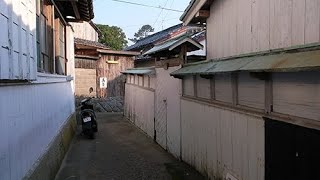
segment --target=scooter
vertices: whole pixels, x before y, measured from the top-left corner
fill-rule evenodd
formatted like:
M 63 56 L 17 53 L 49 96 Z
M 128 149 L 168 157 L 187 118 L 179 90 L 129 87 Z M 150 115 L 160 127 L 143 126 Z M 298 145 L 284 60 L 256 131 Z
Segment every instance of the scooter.
M 95 134 L 98 130 L 98 124 L 97 126 L 96 116 L 92 104 L 89 104 L 89 101 L 93 98 L 87 98 L 81 101 L 81 110 L 80 115 L 82 123 L 82 134 L 83 134 L 87 136 L 91 139 L 93 139 L 95 138 Z

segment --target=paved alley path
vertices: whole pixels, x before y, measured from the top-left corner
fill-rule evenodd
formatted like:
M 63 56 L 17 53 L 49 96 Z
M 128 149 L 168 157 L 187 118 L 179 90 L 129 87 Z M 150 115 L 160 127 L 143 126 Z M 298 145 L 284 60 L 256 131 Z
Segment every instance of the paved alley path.
M 98 114 L 99 131 L 96 135 L 96 139 L 92 140 L 82 137 L 78 132 L 75 137 L 63 163 L 55 180 L 119 180 L 138 180 L 143 179 L 147 180 L 158 179 L 172 179 L 176 180 L 185 179 L 200 180 L 204 178 L 194 170 L 185 164 L 180 162 L 170 155 L 143 133 L 127 121 L 123 119 L 122 114 Z

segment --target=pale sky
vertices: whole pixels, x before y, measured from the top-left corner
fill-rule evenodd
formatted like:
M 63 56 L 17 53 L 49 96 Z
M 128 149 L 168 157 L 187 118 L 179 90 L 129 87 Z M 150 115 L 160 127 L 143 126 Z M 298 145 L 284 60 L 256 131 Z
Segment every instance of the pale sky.
M 95 15 L 94 22 L 100 24 L 105 24 L 109 25 L 118 26 L 122 28 L 128 38 L 132 38 L 134 35 L 142 25 L 149 24 L 155 28 L 155 32 L 156 32 L 182 22 L 179 19 L 183 12 L 177 12 L 159 9 L 128 4 L 117 2 L 110 0 L 94 0 L 94 11 Z M 123 0 L 126 1 L 154 6 L 159 6 L 167 8 L 179 10 L 183 11 L 189 4 L 190 0 Z M 131 45 L 132 43 L 129 41 Z

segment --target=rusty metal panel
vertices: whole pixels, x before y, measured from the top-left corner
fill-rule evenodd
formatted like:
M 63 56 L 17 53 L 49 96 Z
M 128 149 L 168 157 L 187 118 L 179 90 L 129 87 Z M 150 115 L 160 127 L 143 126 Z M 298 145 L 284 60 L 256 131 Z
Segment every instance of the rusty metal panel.
M 181 132 L 182 152 L 182 160 L 196 167 L 196 169 L 205 174 L 208 174 L 209 178 L 214 179 L 221 179 L 225 178 L 227 173 L 231 174 L 238 179 L 255 180 L 264 180 L 264 123 L 263 118 L 244 113 L 225 109 L 191 101 L 182 98 L 181 103 L 182 134 Z

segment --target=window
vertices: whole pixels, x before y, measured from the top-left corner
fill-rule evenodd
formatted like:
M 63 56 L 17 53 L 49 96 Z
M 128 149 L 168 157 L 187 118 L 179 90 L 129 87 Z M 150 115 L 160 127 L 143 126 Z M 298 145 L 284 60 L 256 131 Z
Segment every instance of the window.
M 215 97 L 217 101 L 225 102 L 230 103 L 234 102 L 233 101 L 232 90 L 232 85 L 231 74 L 229 73 L 225 74 L 219 74 L 215 75 Z
M 65 42 L 66 44 L 65 33 L 65 26 L 64 22 L 60 16 L 55 12 L 54 7 L 49 0 L 37 0 L 37 50 L 38 58 L 37 62 L 38 72 L 66 75 L 66 49 Z M 53 51 L 55 48 L 55 52 Z
M 192 76 L 186 76 L 185 78 L 184 76 L 183 83 L 183 95 L 191 96 L 195 96 L 194 87 L 194 77 Z
M 198 75 L 196 79 L 197 83 L 196 81 L 197 89 L 197 97 L 207 99 L 211 99 L 211 79 L 207 79 L 203 78 Z
M 241 105 L 259 109 L 264 109 L 265 107 L 265 81 L 252 76 L 253 75 L 248 72 L 242 72 L 238 74 L 238 103 Z

